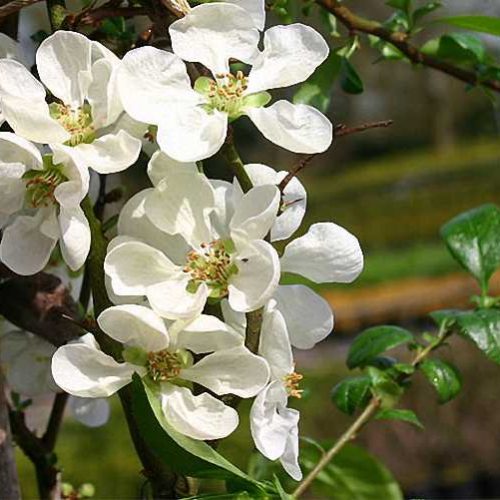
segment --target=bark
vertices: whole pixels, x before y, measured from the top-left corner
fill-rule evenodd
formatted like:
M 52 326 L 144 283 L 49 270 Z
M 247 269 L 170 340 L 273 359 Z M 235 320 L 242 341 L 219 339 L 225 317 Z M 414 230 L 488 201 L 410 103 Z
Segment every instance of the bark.
M 0 499 L 5 500 L 16 500 L 21 498 L 13 445 L 11 437 L 7 404 L 5 396 L 5 390 L 2 375 L 0 371 Z

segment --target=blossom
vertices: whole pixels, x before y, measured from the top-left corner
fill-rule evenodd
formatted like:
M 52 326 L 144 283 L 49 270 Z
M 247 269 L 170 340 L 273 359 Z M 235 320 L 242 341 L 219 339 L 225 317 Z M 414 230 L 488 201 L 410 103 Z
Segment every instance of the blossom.
M 167 421 L 175 430 L 194 439 L 205 440 L 218 439 L 228 435 L 238 426 L 238 413 L 207 392 L 194 396 L 189 387 L 190 383 L 200 384 L 216 395 L 233 394 L 244 398 L 253 397 L 267 384 L 269 377 L 269 367 L 264 359 L 251 353 L 243 344 L 243 338 L 215 317 L 202 315 L 185 325 L 174 323 L 168 330 L 164 320 L 152 310 L 144 306 L 128 304 L 109 308 L 100 314 L 97 321 L 102 330 L 111 337 L 124 345 L 122 355 L 125 362 L 118 362 L 100 350 L 92 334 L 87 334 L 76 342 L 60 347 L 53 356 L 52 371 L 56 383 L 68 393 L 85 397 L 108 397 L 130 382 L 135 374 L 156 385 L 159 389 L 162 410 Z M 192 353 L 207 354 L 200 361 L 194 362 Z
M 123 210 L 118 224 L 119 236 L 109 247 L 104 266 L 114 294 L 120 296 L 145 296 L 154 310 L 163 317 L 172 319 L 189 318 L 200 314 L 208 298 L 217 300 L 227 297 L 233 309 L 244 312 L 259 309 L 273 294 L 278 284 L 280 273 L 278 255 L 272 246 L 263 240 L 276 220 L 279 204 L 279 190 L 274 186 L 258 186 L 243 195 L 234 209 L 226 195 L 232 188 L 231 184 L 221 181 L 210 181 L 193 166 L 180 169 L 159 151 L 150 162 L 149 173 L 155 184 L 154 188 L 143 191 L 130 200 Z
M 157 140 L 162 150 L 171 157 L 182 162 L 197 161 L 211 156 L 217 152 L 225 141 L 228 123 L 244 115 L 248 116 L 267 139 L 284 148 L 297 153 L 317 153 L 325 151 L 332 142 L 332 125 L 324 115 L 314 108 L 301 104 L 296 105 L 282 99 L 267 107 L 270 97 L 266 90 L 291 86 L 306 80 L 327 57 L 329 49 L 322 36 L 310 27 L 300 24 L 272 27 L 264 34 L 264 51 L 258 51 L 260 34 L 254 23 L 263 28 L 260 1 L 251 9 L 249 1 L 204 4 L 194 7 L 185 17 L 174 22 L 169 29 L 174 54 L 151 47 L 141 47 L 127 53 L 118 72 L 118 87 L 125 110 L 137 120 L 158 126 Z M 184 61 L 202 64 L 211 71 L 212 77 L 200 76 L 192 88 Z M 253 66 L 247 77 L 242 71 L 231 72 L 229 60 L 234 59 Z M 249 10 L 242 8 L 243 3 Z
M 30 142 L 12 133 L 0 132 L 0 184 L 2 191 L 0 202 L 0 226 L 3 230 L 3 235 L 0 245 L 0 260 L 15 272 L 22 275 L 29 275 L 41 271 L 48 262 L 52 251 L 59 240 L 62 255 L 65 261 L 72 270 L 77 270 L 83 265 L 89 252 L 91 239 L 89 226 L 80 204 L 88 191 L 89 174 L 82 158 L 65 145 L 52 145 L 53 154 L 42 156 L 37 148 Z
M 250 417 L 251 431 L 257 449 L 265 456 L 271 460 L 279 459 L 282 465 L 292 478 L 298 481 L 303 477 L 298 462 L 299 445 L 298 430 L 298 424 L 300 416 L 297 410 L 287 407 L 287 403 L 290 396 L 300 397 L 301 392 L 297 384 L 303 377 L 295 372 L 292 350 L 284 318 L 276 308 L 275 302 L 271 301 L 266 307 L 263 318 L 259 348 L 259 354 L 267 360 L 271 369 L 271 381 L 261 393 L 256 397 L 251 409 Z
M 24 397 L 35 398 L 52 393 L 61 392 L 51 375 L 51 359 L 57 348 L 42 338 L 25 331 L 9 331 L 0 337 L 0 362 L 10 390 Z M 104 425 L 108 421 L 110 410 L 107 401 L 103 399 L 91 399 L 75 397 L 69 397 L 68 407 L 72 416 L 80 422 L 89 427 L 96 427 Z M 38 406 L 33 401 L 32 405 Z
M 102 174 L 120 171 L 134 163 L 140 152 L 141 142 L 122 130 L 111 134 L 105 130 L 116 121 L 123 109 L 116 91 L 116 71 L 120 61 L 113 53 L 97 42 L 92 42 L 82 35 L 74 32 L 58 31 L 42 42 L 36 54 L 37 69 L 42 82 L 54 97 L 54 102 L 46 103 L 46 89 L 21 63 L 10 59 L 0 59 L 0 98 L 4 117 L 15 132 L 26 139 L 43 144 L 65 144 L 70 146 L 84 158 L 87 165 Z

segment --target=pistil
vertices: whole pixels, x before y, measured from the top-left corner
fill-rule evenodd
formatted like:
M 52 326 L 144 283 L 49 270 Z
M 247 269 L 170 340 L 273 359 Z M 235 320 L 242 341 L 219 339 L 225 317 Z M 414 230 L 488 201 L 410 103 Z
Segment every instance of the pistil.
M 65 143 L 70 146 L 75 146 L 84 143 L 91 143 L 95 138 L 95 131 L 90 107 L 87 103 L 80 107 L 76 108 L 60 103 L 51 103 L 50 108 L 51 116 L 61 124 L 72 137 Z

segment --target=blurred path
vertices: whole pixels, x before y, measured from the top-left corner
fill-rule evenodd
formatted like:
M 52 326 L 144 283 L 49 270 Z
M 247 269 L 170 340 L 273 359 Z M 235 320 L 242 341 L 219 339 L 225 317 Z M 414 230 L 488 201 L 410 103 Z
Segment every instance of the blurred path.
M 423 318 L 430 312 L 438 309 L 457 308 L 470 308 L 469 296 L 479 293 L 479 289 L 474 280 L 463 273 L 456 273 L 438 277 L 404 279 L 347 291 L 326 291 L 322 294 L 329 302 L 335 313 L 336 320 L 335 331 L 347 332 L 358 331 L 363 328 L 377 324 L 388 323 L 406 323 Z M 490 295 L 500 295 L 500 272 L 491 279 Z

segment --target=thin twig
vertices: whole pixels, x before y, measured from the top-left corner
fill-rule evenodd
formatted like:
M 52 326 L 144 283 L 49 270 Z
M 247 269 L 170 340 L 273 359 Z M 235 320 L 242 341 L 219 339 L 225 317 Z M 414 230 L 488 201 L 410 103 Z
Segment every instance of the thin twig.
M 41 440 L 47 450 L 53 451 L 55 447 L 66 405 L 69 395 L 66 393 L 57 393 L 55 397 L 46 430 Z
M 39 2 L 43 0 L 14 0 L 9 2 L 4 5 L 0 6 L 0 19 L 1 19 L 15 13 L 20 11 L 23 8 Z
M 348 127 L 344 124 L 337 125 L 334 129 L 334 139 L 335 139 L 378 128 L 386 128 L 393 124 L 393 120 L 380 121 L 367 123 L 354 127 Z M 307 155 L 304 155 L 300 160 L 283 179 L 278 186 L 281 192 L 283 192 L 288 183 L 301 171 L 308 166 L 311 161 L 318 154 L 311 154 Z
M 332 447 L 325 454 L 292 494 L 292 498 L 297 499 L 306 491 L 321 472 L 342 449 L 348 443 L 357 437 L 360 431 L 376 414 L 381 405 L 381 400 L 377 395 L 373 395 L 365 409 L 351 425 L 339 438 Z M 411 363 L 412 367 L 417 367 L 429 354 L 442 345 L 447 338 L 453 333 L 449 328 L 448 322 L 443 322 L 440 327 L 436 340 L 417 352 Z M 399 383 L 405 380 L 410 376 L 403 375 Z
M 429 55 L 425 54 L 416 46 L 409 43 L 407 33 L 391 31 L 378 22 L 366 19 L 354 13 L 343 3 L 338 0 L 315 0 L 319 5 L 332 14 L 352 33 L 359 32 L 375 36 L 384 41 L 389 43 L 395 47 L 408 58 L 411 62 L 435 69 L 441 72 L 449 75 L 470 85 L 482 85 L 496 92 L 500 92 L 500 80 L 492 79 L 481 79 L 478 73 L 464 69 Z

